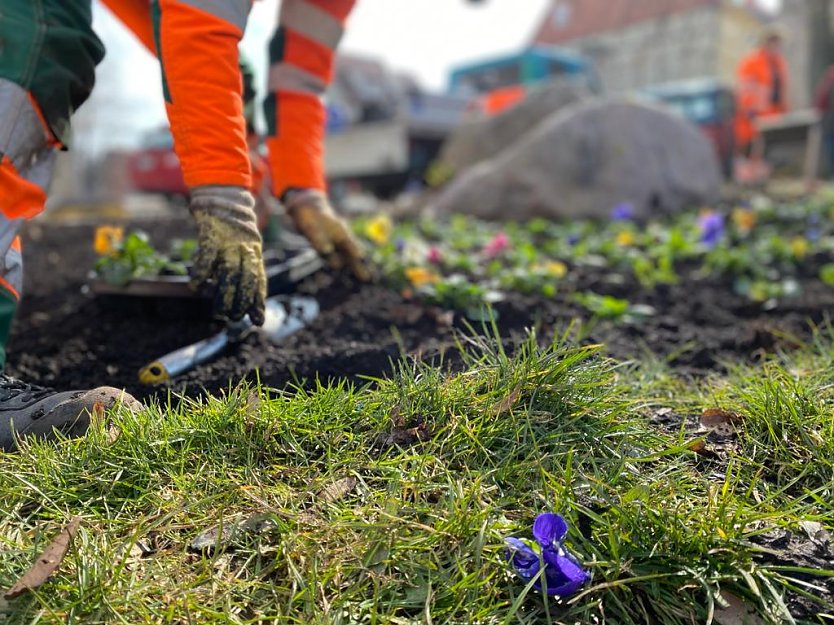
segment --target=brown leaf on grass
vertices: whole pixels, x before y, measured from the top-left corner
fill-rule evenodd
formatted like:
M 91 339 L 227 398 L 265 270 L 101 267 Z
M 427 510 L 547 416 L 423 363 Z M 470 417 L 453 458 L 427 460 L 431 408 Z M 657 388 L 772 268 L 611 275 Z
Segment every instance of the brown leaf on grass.
M 98 422 L 104 419 L 106 415 L 106 408 L 103 402 L 94 402 L 91 413 L 91 420 L 94 422 Z
M 68 551 L 70 543 L 80 524 L 80 518 L 75 516 L 49 545 L 33 564 L 3 596 L 7 599 L 13 599 L 25 593 L 38 588 L 45 583 L 50 576 L 55 572 Z
M 438 328 L 451 328 L 454 323 L 454 316 L 455 314 L 453 310 L 447 310 L 437 307 L 428 307 L 425 312 L 435 323 Z
M 704 439 L 697 439 L 688 444 L 688 449 L 696 453 L 705 455 L 709 454 L 708 449 L 706 443 Z
M 832 536 L 821 523 L 814 521 L 808 521 L 806 520 L 799 523 L 801 528 L 812 542 L 816 544 L 825 546 L 832 542 Z
M 389 432 L 381 433 L 377 438 L 374 444 L 376 448 L 383 449 L 397 446 L 403 448 L 431 439 L 431 434 L 427 426 L 423 423 L 415 427 L 409 428 L 395 427 Z
M 714 622 L 720 625 L 764 625 L 764 621 L 759 615 L 759 610 L 754 606 L 735 595 L 725 591 L 721 593 L 721 597 L 728 606 L 721 608 L 715 610 L 714 618 Z
M 357 481 L 356 477 L 346 477 L 338 480 L 326 486 L 319 491 L 315 497 L 327 503 L 334 503 L 344 498 L 355 488 Z
M 509 412 L 514 406 L 521 394 L 521 390 L 518 386 L 507 396 L 503 399 L 499 401 L 492 407 L 492 411 L 496 416 L 502 414 Z
M 233 547 L 235 543 L 247 536 L 254 536 L 271 532 L 277 528 L 272 514 L 267 513 L 255 513 L 244 519 L 239 515 L 235 518 L 225 520 L 221 523 L 208 528 L 196 536 L 189 545 L 189 550 L 193 552 L 201 552 L 212 551 L 217 548 L 226 549 Z
M 405 423 L 404 419 L 401 413 L 401 406 L 397 403 L 391 410 L 389 417 L 395 427 L 403 427 Z
M 422 318 L 425 312 L 424 308 L 420 306 L 412 304 L 402 304 L 398 305 L 389 306 L 388 312 L 396 322 L 407 325 L 413 325 Z
M 402 413 L 399 403 L 393 407 L 389 416 L 392 423 L 391 431 L 379 433 L 372 447 L 383 449 L 396 446 L 406 447 L 431 439 L 431 433 L 423 417 L 418 416 L 409 420 Z
M 738 413 L 721 408 L 713 408 L 709 409 L 705 409 L 700 416 L 700 423 L 702 427 L 710 429 L 729 429 L 740 425 L 743 421 L 743 416 Z

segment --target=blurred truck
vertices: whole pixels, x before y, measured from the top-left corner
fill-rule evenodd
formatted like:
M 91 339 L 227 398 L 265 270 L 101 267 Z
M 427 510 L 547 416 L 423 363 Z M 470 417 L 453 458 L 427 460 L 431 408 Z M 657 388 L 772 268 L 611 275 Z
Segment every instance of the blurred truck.
M 469 116 L 497 113 L 522 99 L 528 89 L 547 80 L 567 77 L 582 82 L 594 91 L 599 91 L 599 83 L 589 62 L 576 53 L 557 47 L 534 47 L 518 53 L 460 66 L 451 72 L 448 92 L 444 94 L 427 93 L 408 77 L 392 73 L 379 61 L 349 56 L 338 57 L 334 82 L 328 93 L 328 131 L 326 139 L 325 161 L 328 178 L 335 183 L 352 182 L 383 197 L 397 193 L 412 183 L 420 183 L 448 135 Z
M 328 179 L 336 192 L 347 186 L 358 186 L 381 197 L 391 197 L 414 183 L 422 183 L 426 172 L 451 132 L 466 119 L 500 112 L 523 99 L 530 90 L 556 78 L 575 81 L 593 93 L 601 93 L 602 86 L 590 61 L 580 54 L 564 48 L 549 46 L 536 46 L 514 53 L 459 66 L 450 73 L 448 92 L 444 93 L 427 92 L 408 76 L 392 72 L 379 60 L 347 55 L 338 56 L 334 80 L 326 96 L 327 130 L 325 141 L 325 166 Z M 731 174 L 734 148 L 733 129 L 734 97 L 731 89 L 713 80 L 698 80 L 657 85 L 644 90 L 643 95 L 668 106 L 701 128 L 713 143 L 726 174 Z M 170 198 L 185 197 L 187 192 L 169 130 L 162 127 L 146 135 L 141 145 L 128 159 L 129 176 L 135 191 L 162 194 Z
M 469 112 L 491 115 L 499 112 L 522 100 L 530 89 L 555 79 L 566 79 L 575 82 L 592 93 L 600 93 L 602 89 L 599 79 L 591 63 L 579 53 L 563 48 L 552 46 L 535 46 L 512 55 L 507 55 L 461 66 L 451 71 L 449 92 L 470 99 Z
M 337 60 L 334 80 L 326 96 L 328 118 L 325 145 L 325 168 L 328 179 L 336 190 L 345 183 L 356 185 L 381 197 L 394 195 L 413 183 L 419 183 L 448 135 L 463 120 L 469 100 L 456 95 L 431 93 L 424 90 L 410 77 L 392 72 L 380 61 L 355 56 L 341 55 Z
M 700 128 L 712 142 L 720 162 L 723 174 L 728 178 L 732 177 L 735 147 L 734 124 L 735 110 L 735 94 L 731 88 L 713 79 L 701 79 L 666 83 L 652 86 L 644 90 L 644 95 L 667 106 Z
M 168 126 L 150 131 L 145 134 L 138 148 L 127 157 L 127 168 L 130 184 L 135 191 L 165 195 L 168 199 L 177 199 L 187 197 L 188 191 L 183 176 L 179 160 L 173 149 L 173 139 Z

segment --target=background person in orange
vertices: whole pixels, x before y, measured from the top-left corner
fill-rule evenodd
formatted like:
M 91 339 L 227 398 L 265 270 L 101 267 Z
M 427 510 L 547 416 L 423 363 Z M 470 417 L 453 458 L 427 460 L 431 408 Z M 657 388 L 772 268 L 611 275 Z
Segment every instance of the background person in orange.
M 737 107 L 735 127 L 736 146 L 740 153 L 750 156 L 753 141 L 759 135 L 754 123 L 756 119 L 781 114 L 787 112 L 788 67 L 781 50 L 783 39 L 781 31 L 775 28 L 768 28 L 762 36 L 760 45 L 740 62 L 737 71 Z
M 218 312 L 236 321 L 248 313 L 255 324 L 263 323 L 266 284 L 261 241 L 253 208 L 252 174 L 244 115 L 238 51 L 252 0 L 106 0 L 106 4 L 159 56 L 166 107 L 177 153 L 190 194 L 190 211 L 197 225 L 199 249 L 195 262 L 194 281 L 213 292 Z M 4 42 L 0 63 L 0 328 L 0 347 L 5 345 L 22 285 L 22 263 L 17 229 L 22 221 L 38 214 L 43 208 L 56 150 L 67 146 L 70 116 L 86 99 L 93 88 L 96 64 L 103 58 L 104 49 L 91 27 L 91 0 L 0 0 L 0 41 Z M 325 114 L 321 97 L 332 76 L 335 50 L 355 0 L 283 0 L 276 34 L 270 44 L 269 96 L 266 101 L 272 184 L 297 226 L 333 267 L 347 267 L 363 280 L 368 277 L 359 248 L 343 221 L 334 214 L 326 198 L 322 154 Z M 37 434 L 47 436 L 56 428 L 73 434 L 85 431 L 94 406 L 133 400 L 106 386 L 89 392 L 56 393 L 0 375 L 0 448 L 13 448 L 16 435 Z

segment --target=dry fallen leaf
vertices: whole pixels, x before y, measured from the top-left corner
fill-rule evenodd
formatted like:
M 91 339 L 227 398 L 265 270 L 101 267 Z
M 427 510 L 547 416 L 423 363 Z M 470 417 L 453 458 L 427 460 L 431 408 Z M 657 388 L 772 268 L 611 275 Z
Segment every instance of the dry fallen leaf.
M 454 310 L 446 310 L 436 307 L 431 307 L 426 309 L 426 313 L 435 323 L 438 328 L 451 328 L 454 323 Z
M 811 541 L 817 544 L 824 545 L 831 543 L 832 539 L 830 534 L 821 523 L 814 521 L 801 521 L 799 525 L 803 530 Z
M 496 416 L 510 411 L 513 407 L 521 394 L 521 388 L 515 388 L 508 396 L 498 402 L 493 406 L 492 411 Z
M 720 408 L 713 408 L 709 409 L 705 409 L 700 416 L 700 422 L 702 427 L 710 429 L 728 429 L 732 427 L 741 425 L 743 418 L 740 414 Z
M 237 541 L 246 536 L 253 536 L 266 533 L 275 529 L 275 523 L 272 515 L 268 513 L 256 513 L 242 520 L 239 514 L 236 519 L 228 519 L 219 524 L 206 529 L 195 537 L 189 545 L 189 550 L 195 552 L 202 552 L 211 551 L 216 548 L 225 549 L 229 548 Z
M 408 325 L 412 325 L 418 322 L 423 316 L 425 312 L 424 308 L 411 304 L 402 304 L 389 307 L 389 313 L 397 322 Z
M 726 608 L 720 608 L 715 610 L 714 621 L 719 625 L 765 625 L 765 621 L 760 617 L 756 608 L 747 602 L 733 594 L 726 592 L 722 592 L 721 595 L 728 605 Z
M 358 480 L 354 477 L 346 477 L 338 480 L 326 486 L 317 493 L 317 497 L 327 503 L 334 503 L 342 499 L 350 493 L 355 487 Z
M 69 548 L 70 542 L 74 536 L 80 524 L 80 517 L 75 517 L 69 523 L 44 551 L 33 564 L 3 596 L 7 599 L 13 599 L 29 591 L 39 588 L 55 572 L 65 556 Z
M 688 444 L 688 449 L 696 453 L 701 454 L 708 454 L 706 443 L 704 439 L 697 439 Z

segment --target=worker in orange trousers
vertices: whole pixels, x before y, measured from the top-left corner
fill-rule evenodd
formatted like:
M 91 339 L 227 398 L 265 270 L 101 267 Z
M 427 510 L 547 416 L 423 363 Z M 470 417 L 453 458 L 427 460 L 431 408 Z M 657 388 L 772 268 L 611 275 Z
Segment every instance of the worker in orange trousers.
M 254 209 L 252 170 L 243 107 L 238 51 L 252 0 L 108 0 L 104 2 L 160 58 L 164 95 L 174 143 L 190 193 L 189 210 L 197 225 L 199 248 L 195 261 L 194 281 L 213 292 L 218 312 L 235 321 L 248 314 L 255 324 L 263 324 L 266 283 L 261 240 Z M 0 61 L 0 348 L 0 367 L 6 362 L 4 348 L 22 287 L 22 261 L 17 231 L 21 223 L 43 211 L 56 149 L 64 149 L 69 141 L 69 117 L 86 99 L 93 88 L 95 67 L 105 53 L 92 28 L 91 0 L 0 0 L 0 38 L 4 49 Z M 265 105 L 272 190 L 283 202 L 292 221 L 334 268 L 345 267 L 362 280 L 369 277 L 359 246 L 327 200 L 323 167 L 325 112 L 321 97 L 332 78 L 335 51 L 355 0 L 284 0 L 270 47 L 269 93 Z M 92 391 L 57 393 L 0 375 L 0 448 L 11 449 L 19 435 L 51 435 L 56 429 L 74 435 L 86 431 L 90 414 L 117 403 L 136 405 L 134 400 L 117 389 L 102 387 Z

